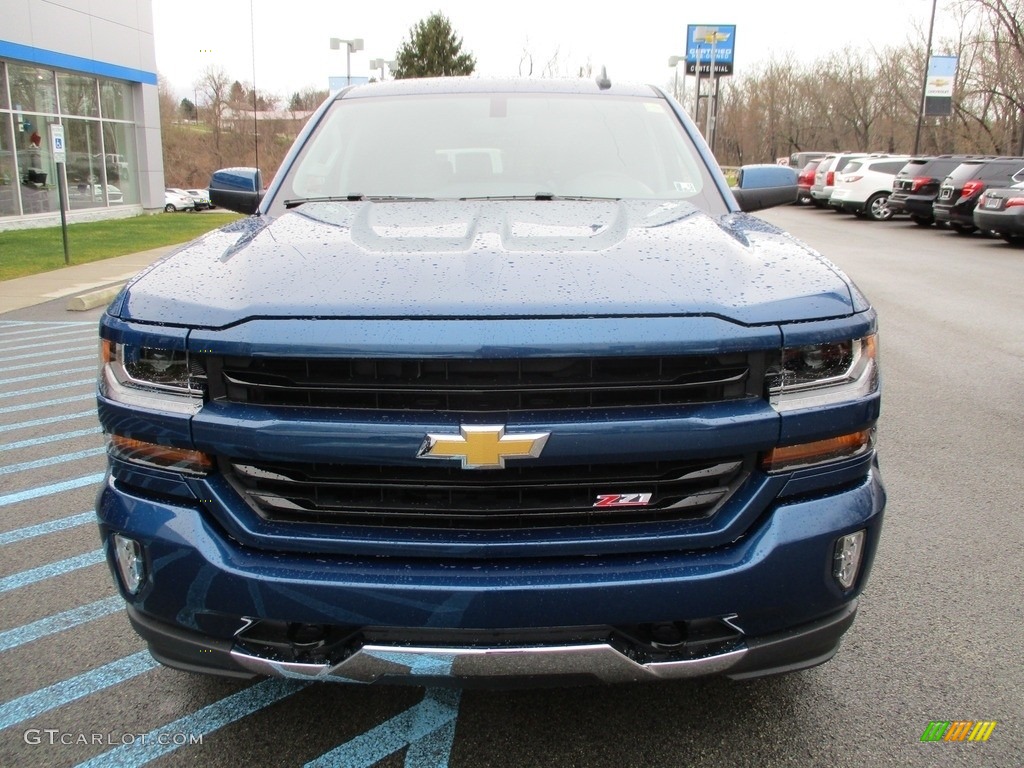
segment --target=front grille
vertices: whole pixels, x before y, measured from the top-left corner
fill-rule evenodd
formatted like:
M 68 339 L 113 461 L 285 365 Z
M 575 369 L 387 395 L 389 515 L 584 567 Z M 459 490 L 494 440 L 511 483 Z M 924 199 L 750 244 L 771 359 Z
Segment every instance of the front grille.
M 421 467 L 333 464 L 222 462 L 222 468 L 229 481 L 256 512 L 269 521 L 324 523 L 355 526 L 478 530 L 515 529 L 703 519 L 713 513 L 742 483 L 751 470 L 752 460 L 737 458 L 711 460 L 566 466 L 536 466 L 467 471 L 455 466 Z M 594 506 L 607 498 L 623 503 L 644 499 L 643 506 Z
M 211 399 L 259 405 L 373 410 L 482 412 L 565 409 L 586 409 L 708 403 L 762 395 L 763 363 L 760 355 L 734 354 L 696 356 L 584 357 L 480 359 L 382 359 L 210 357 L 206 359 Z

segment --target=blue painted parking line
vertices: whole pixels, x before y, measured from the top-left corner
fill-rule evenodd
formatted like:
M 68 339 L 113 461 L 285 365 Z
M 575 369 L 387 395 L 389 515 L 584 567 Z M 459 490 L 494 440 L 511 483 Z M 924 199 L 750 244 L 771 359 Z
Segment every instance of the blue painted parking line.
M 95 385 L 96 381 L 95 377 L 91 378 L 66 382 L 4 393 L 0 393 L 0 398 L 4 399 L 64 389 L 68 389 L 76 386 Z
M 427 689 L 423 700 L 404 712 L 306 764 L 305 768 L 367 768 L 407 747 L 405 768 L 447 768 L 455 731 L 461 691 L 456 689 L 434 689 Z
M 93 448 L 46 458 L 13 464 L 5 466 L 0 466 L 0 476 L 54 465 L 102 455 L 106 452 L 106 447 Z
M 11 362 L 30 360 L 37 360 L 43 358 L 52 358 L 67 354 L 68 352 L 81 353 L 93 346 L 88 344 L 84 344 L 66 349 L 60 349 L 30 354 L 23 354 L 0 358 L 0 363 L 5 364 Z M 98 357 L 98 347 L 96 353 Z
M 0 433 L 56 423 L 87 417 L 96 417 L 97 413 L 95 409 L 90 410 L 35 419 L 23 422 L 15 423 L 4 425 L 0 425 Z
M 103 480 L 105 473 L 98 473 L 60 482 L 0 496 L 0 507 L 66 491 L 90 485 L 97 484 Z
M 0 633 L 0 652 L 9 650 L 44 637 L 69 629 L 114 613 L 124 608 L 125 602 L 119 595 L 103 599 L 41 619 L 26 625 Z
M 3 366 L 6 372 L 37 369 L 57 364 L 57 361 L 45 361 L 12 366 Z M 66 363 L 90 360 L 96 361 L 99 356 L 95 353 L 91 354 L 85 354 L 73 357 L 65 357 L 60 359 L 59 363 Z
M 0 414 L 24 411 L 64 404 L 91 399 L 95 399 L 96 395 L 94 391 L 93 392 L 61 398 L 11 406 L 0 407 Z
M 68 348 L 70 339 L 56 341 L 42 342 L 4 347 L 0 348 L 1 352 L 6 353 L 23 350 L 34 350 L 46 347 L 61 346 L 59 347 Z M 74 341 L 80 341 L 84 344 L 90 341 L 98 344 L 98 337 L 80 333 L 77 333 Z
M 174 743 L 173 737 L 182 734 L 195 738 L 213 733 L 221 728 L 288 697 L 305 688 L 309 684 L 291 680 L 273 679 L 258 683 L 244 690 L 221 699 L 173 722 L 157 728 L 128 744 L 122 745 L 79 764 L 76 768 L 106 768 L 110 766 L 121 768 L 137 768 L 173 751 L 184 745 Z
M 40 379 L 50 378 L 54 378 L 93 371 L 95 371 L 95 366 L 82 367 L 53 371 L 48 371 L 35 374 L 26 375 L 5 379 L 0 379 L 0 385 L 5 385 Z
M 42 326 L 74 326 L 95 325 L 95 321 L 72 321 L 68 320 L 62 321 L 47 321 L 25 320 L 0 320 L 0 327 Z
M 14 574 L 0 579 L 0 593 L 6 592 L 23 587 L 79 569 L 92 566 L 104 562 L 104 554 L 102 548 Z
M 159 664 L 146 651 L 141 651 L 98 668 L 10 701 L 0 705 L 0 731 L 104 689 L 118 684 L 151 670 Z
M 56 335 L 65 328 L 69 332 L 79 332 L 82 326 L 57 326 L 55 327 L 38 327 L 22 328 L 18 330 L 8 330 L 0 331 L 0 340 L 7 338 L 19 339 L 30 338 L 39 335 Z
M 0 337 L 10 337 L 8 338 L 0 338 L 0 348 L 5 344 L 12 342 L 20 342 L 24 340 L 31 340 L 36 337 L 51 339 L 60 338 L 70 336 L 81 336 L 88 331 L 80 327 L 74 327 L 65 330 L 50 328 L 43 328 L 19 331 L 21 332 L 0 334 Z
M 85 429 L 51 435 L 0 445 L 0 451 L 5 451 L 16 450 L 71 439 L 88 435 L 98 434 L 102 432 L 101 427 L 97 426 Z
M 0 533 L 0 546 L 6 545 L 20 541 L 90 523 L 96 523 L 96 514 L 91 511 L 2 533 Z

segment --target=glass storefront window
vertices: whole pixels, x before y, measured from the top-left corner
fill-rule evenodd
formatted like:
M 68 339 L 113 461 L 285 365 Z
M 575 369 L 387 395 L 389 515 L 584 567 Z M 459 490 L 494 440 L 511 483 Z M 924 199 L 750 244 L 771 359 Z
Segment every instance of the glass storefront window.
M 114 123 L 104 121 L 103 126 L 106 172 L 108 184 L 114 185 L 120 190 L 124 204 L 139 204 L 139 192 L 137 180 L 137 173 L 133 172 L 135 153 L 134 124 Z
M 134 112 L 131 86 L 126 83 L 107 80 L 100 80 L 100 87 L 102 115 L 105 119 L 124 120 L 130 121 L 134 119 Z
M 33 112 L 55 114 L 57 110 L 56 91 L 54 79 L 54 71 L 35 67 L 16 64 L 8 64 L 11 98 L 11 108 L 16 112 Z
M 11 135 L 11 119 L 9 113 L 0 113 L 0 216 L 10 216 L 18 214 L 18 181 Z
M 68 115 L 99 117 L 96 93 L 96 79 L 91 77 L 61 72 L 57 72 L 57 79 L 61 114 Z
M 52 211 L 59 211 L 56 169 L 46 137 L 48 130 L 46 126 L 47 116 L 28 113 L 14 113 L 15 123 L 14 140 L 24 214 L 44 213 Z
M 48 123 L 60 122 L 64 127 L 67 154 L 64 171 L 67 181 L 67 207 L 72 210 L 140 204 L 134 117 L 134 90 L 130 83 L 53 70 L 0 60 L 0 217 L 53 213 L 59 211 L 58 177 L 49 144 Z
M 63 118 L 67 156 L 65 167 L 68 187 L 68 203 L 71 210 L 104 206 L 107 197 L 121 201 L 120 190 L 110 185 L 106 187 L 107 196 L 104 192 L 104 182 L 103 173 L 104 159 L 100 137 L 100 126 L 99 122 L 70 118 Z

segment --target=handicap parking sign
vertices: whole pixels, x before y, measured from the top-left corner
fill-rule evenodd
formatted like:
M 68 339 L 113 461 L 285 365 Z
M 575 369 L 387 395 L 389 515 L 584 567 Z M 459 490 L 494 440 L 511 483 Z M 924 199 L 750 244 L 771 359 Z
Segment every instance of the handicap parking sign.
M 58 163 L 62 163 L 66 162 L 66 152 L 65 147 L 64 126 L 57 124 L 50 124 L 49 127 L 51 142 L 51 148 L 53 155 L 54 162 Z

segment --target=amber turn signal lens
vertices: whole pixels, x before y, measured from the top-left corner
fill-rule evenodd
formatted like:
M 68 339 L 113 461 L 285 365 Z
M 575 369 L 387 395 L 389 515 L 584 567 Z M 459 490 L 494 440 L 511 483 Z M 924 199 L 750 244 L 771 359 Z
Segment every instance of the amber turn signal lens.
M 109 449 L 112 456 L 125 461 L 152 467 L 196 474 L 205 474 L 213 468 L 212 457 L 199 451 L 164 446 L 118 435 L 111 435 Z
M 863 453 L 871 447 L 873 442 L 873 428 L 828 439 L 788 446 L 776 447 L 767 453 L 762 461 L 762 467 L 765 471 L 774 472 L 822 463 L 852 457 Z
M 101 364 L 105 365 L 113 362 L 116 358 L 116 342 L 106 339 L 101 339 L 100 344 L 100 354 Z

